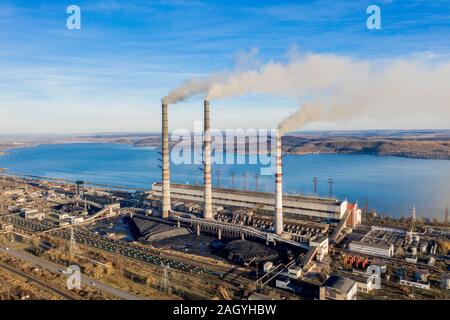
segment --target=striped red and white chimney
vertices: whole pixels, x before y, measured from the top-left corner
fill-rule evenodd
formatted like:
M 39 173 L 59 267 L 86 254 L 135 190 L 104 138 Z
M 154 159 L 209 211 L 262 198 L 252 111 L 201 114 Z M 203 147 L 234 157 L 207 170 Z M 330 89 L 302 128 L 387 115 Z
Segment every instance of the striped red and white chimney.
M 165 102 L 162 105 L 162 209 L 161 214 L 162 218 L 167 219 L 171 208 L 170 189 L 170 181 L 169 158 L 169 143 L 168 120 L 168 106 Z
M 203 151 L 204 173 L 204 202 L 203 215 L 204 219 L 213 219 L 212 204 L 212 193 L 211 170 L 211 136 L 209 131 L 210 129 L 210 104 L 208 100 L 204 100 L 204 132 Z
M 282 198 L 283 194 L 282 187 L 282 156 L 281 139 L 281 135 L 278 130 L 276 137 L 276 166 L 275 181 L 276 185 L 275 196 L 275 233 L 280 236 L 283 232 L 283 215 Z

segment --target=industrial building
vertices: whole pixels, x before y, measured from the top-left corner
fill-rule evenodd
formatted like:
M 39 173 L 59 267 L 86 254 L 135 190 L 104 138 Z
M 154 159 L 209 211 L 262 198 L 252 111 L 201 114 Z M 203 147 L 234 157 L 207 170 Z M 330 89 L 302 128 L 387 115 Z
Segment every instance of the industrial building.
M 365 274 L 355 273 L 350 273 L 346 275 L 351 279 L 355 281 L 357 285 L 357 290 L 358 292 L 369 293 L 373 290 L 376 289 L 376 285 L 374 283 L 375 279 Z
M 316 238 L 309 242 L 311 247 L 317 248 L 316 255 L 316 260 L 319 262 L 323 261 L 324 257 L 328 254 L 329 248 L 329 240 L 326 236 L 322 236 Z
M 204 182 L 202 186 L 194 186 L 187 184 L 172 184 L 170 180 L 169 138 L 168 109 L 167 99 L 162 99 L 162 124 L 161 165 L 162 177 L 161 182 L 152 183 L 152 191 L 149 198 L 150 206 L 159 208 L 160 217 L 164 219 L 178 219 L 178 225 L 182 222 L 189 223 L 197 228 L 197 235 L 202 231 L 217 233 L 220 240 L 222 233 L 234 236 L 263 238 L 269 242 L 282 242 L 309 250 L 309 242 L 327 235 L 328 227 L 332 224 L 336 225 L 331 241 L 335 243 L 339 234 L 346 228 L 351 229 L 361 223 L 361 211 L 357 205 L 335 199 L 296 195 L 284 195 L 282 177 L 282 158 L 281 133 L 277 132 L 275 141 L 276 147 L 275 193 L 217 188 L 213 189 L 211 175 L 210 103 L 208 99 L 204 100 L 203 144 L 202 149 Z M 328 251 L 328 240 L 319 242 L 310 253 L 311 258 L 315 256 L 318 261 L 322 261 Z
M 376 243 L 372 243 L 361 241 L 353 241 L 349 244 L 349 248 L 351 251 L 372 256 L 387 257 L 393 257 L 394 253 L 394 246 L 391 244 L 380 243 L 380 242 Z
M 357 294 L 357 283 L 353 280 L 349 278 L 337 275 L 332 275 L 323 283 L 322 287 L 324 291 L 324 298 L 327 300 L 356 300 Z
M 283 217 L 298 220 L 307 220 L 329 222 L 339 222 L 343 216 L 347 209 L 348 202 L 334 199 L 321 198 L 304 196 L 283 195 Z M 221 188 L 214 188 L 212 194 L 212 202 L 214 206 L 225 206 L 264 210 L 274 212 L 275 205 L 275 201 L 273 193 L 229 189 Z M 184 184 L 174 184 L 172 183 L 170 187 L 170 195 L 171 199 L 185 202 L 197 202 L 202 203 L 204 198 L 204 190 L 203 186 L 196 186 Z M 152 195 L 157 198 L 162 198 L 162 184 L 158 182 L 152 185 Z
M 413 287 L 425 290 L 430 290 L 430 283 L 428 282 L 415 281 L 411 281 L 403 279 L 400 279 L 399 283 L 402 285 Z
M 46 215 L 42 212 L 40 212 L 36 209 L 35 209 L 24 208 L 20 210 L 20 216 L 26 219 L 33 219 L 42 220 L 45 216 Z

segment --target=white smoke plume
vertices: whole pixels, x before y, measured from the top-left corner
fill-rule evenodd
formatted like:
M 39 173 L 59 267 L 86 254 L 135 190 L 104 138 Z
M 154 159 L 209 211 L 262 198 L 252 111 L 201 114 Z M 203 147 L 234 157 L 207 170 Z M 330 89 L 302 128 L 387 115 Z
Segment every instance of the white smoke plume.
M 236 56 L 234 71 L 227 71 L 219 73 L 215 73 L 202 78 L 193 78 L 186 81 L 179 86 L 171 90 L 162 100 L 163 103 L 170 104 L 174 104 L 188 99 L 196 95 L 206 95 L 213 84 L 222 82 L 232 74 L 240 74 L 242 71 L 251 67 L 255 67 L 259 64 L 261 64 L 256 57 L 258 50 L 257 48 L 252 48 L 249 52 L 241 51 Z
M 450 62 L 431 63 L 414 59 L 397 59 L 383 62 L 357 61 L 341 56 L 317 54 L 308 54 L 297 58 L 286 64 L 271 62 L 263 66 L 258 70 L 235 73 L 227 77 L 225 81 L 212 83 L 208 93 L 208 99 L 234 97 L 246 94 L 268 94 L 276 96 L 291 96 L 307 101 L 299 110 L 282 121 L 278 127 L 282 133 L 302 128 L 309 123 L 322 121 L 338 123 L 358 119 L 367 119 L 400 123 L 423 122 L 430 126 L 436 123 L 450 122 Z
M 358 120 L 368 120 L 381 124 L 379 125 L 390 124 L 402 127 L 431 128 L 450 124 L 450 62 L 437 65 L 431 65 L 415 60 L 390 62 L 379 70 L 371 68 L 371 72 L 361 75 L 352 83 L 339 83 L 332 89 L 325 88 L 328 93 L 317 97 L 306 103 L 294 113 L 286 118 L 279 124 L 279 128 L 282 133 L 299 129 L 312 122 L 320 122 L 343 123 Z
M 181 102 L 198 94 L 205 94 L 213 83 L 216 83 L 224 80 L 227 74 L 215 74 L 207 77 L 201 78 L 197 78 L 189 79 L 179 86 L 171 90 L 162 100 L 163 103 L 168 104 L 173 104 Z
M 337 83 L 343 81 L 349 82 L 352 81 L 350 74 L 357 75 L 366 74 L 370 66 L 364 62 L 354 62 L 348 58 L 331 55 L 309 54 L 303 57 L 298 57 L 289 63 L 285 64 L 274 62 L 270 62 L 264 65 L 258 70 L 242 72 L 233 74 L 223 82 L 212 84 L 211 88 L 208 95 L 211 99 L 234 97 L 250 93 L 257 94 L 289 95 L 299 97 L 316 93 L 321 93 L 326 88 L 331 88 Z

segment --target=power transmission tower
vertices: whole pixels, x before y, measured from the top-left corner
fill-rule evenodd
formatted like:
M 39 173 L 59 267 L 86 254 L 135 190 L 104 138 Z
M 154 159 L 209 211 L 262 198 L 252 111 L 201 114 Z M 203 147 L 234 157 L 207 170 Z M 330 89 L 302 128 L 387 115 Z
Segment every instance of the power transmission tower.
M 221 170 L 216 170 L 217 178 L 217 187 L 220 187 Z
M 333 194 L 333 184 L 335 183 L 332 178 L 330 178 L 328 179 L 329 187 L 329 197 L 331 198 Z
M 259 175 L 257 174 L 254 175 L 255 181 L 255 191 L 258 191 L 259 187 Z
M 231 172 L 231 185 L 233 190 L 235 185 L 234 183 L 235 181 L 236 172 Z
M 161 280 L 160 291 L 165 294 L 169 294 L 170 289 L 169 276 L 169 268 L 168 264 L 166 267 L 162 262 L 163 272 Z
M 445 218 L 445 224 L 448 225 L 449 223 L 449 208 L 447 205 L 446 209 Z
M 314 189 L 314 194 L 317 194 L 317 188 L 318 178 L 316 177 L 314 177 L 312 181 L 313 181 L 314 188 L 313 191 Z
M 74 228 L 70 227 L 70 240 L 69 251 L 71 255 L 76 255 L 78 253 L 78 249 L 76 243 L 74 234 L 73 229 Z
M 364 207 L 364 215 L 365 219 L 367 219 L 369 211 L 368 204 L 368 197 L 365 198 Z
M 243 176 L 243 190 L 246 190 L 247 188 L 247 177 L 248 173 L 246 172 L 244 172 L 242 176 Z

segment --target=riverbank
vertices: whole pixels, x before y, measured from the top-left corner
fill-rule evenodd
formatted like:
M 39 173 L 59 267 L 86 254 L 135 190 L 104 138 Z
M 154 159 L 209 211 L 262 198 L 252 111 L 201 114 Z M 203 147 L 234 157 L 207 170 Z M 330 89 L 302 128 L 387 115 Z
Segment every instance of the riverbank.
M 383 156 L 393 156 L 409 158 L 450 160 L 450 130 L 411 130 L 407 131 L 397 130 L 378 130 L 376 131 L 323 131 L 290 133 L 282 137 L 282 146 L 284 154 L 297 155 L 326 154 L 365 154 Z M 45 144 L 86 143 L 109 143 L 130 145 L 136 147 L 149 147 L 158 148 L 160 144 L 160 133 L 119 133 L 113 134 L 70 135 L 60 136 L 29 136 L 10 137 L 4 136 L 0 138 L 0 156 L 5 155 L 11 148 L 30 147 Z M 267 147 L 262 148 L 252 145 L 251 147 L 247 144 L 244 151 L 234 146 L 226 146 L 226 152 L 247 153 L 267 152 Z M 172 147 L 179 141 L 170 141 Z M 265 140 L 258 143 L 266 143 Z
M 415 203 L 418 216 L 422 216 L 442 218 L 450 196 L 450 189 L 446 188 L 450 179 L 450 160 L 429 160 L 394 157 L 383 157 L 371 155 L 319 154 L 301 156 L 288 154 L 283 157 L 284 168 L 283 187 L 286 194 L 316 195 L 326 197 L 330 194 L 329 178 L 333 179 L 332 197 L 357 202 L 363 207 L 367 200 L 369 208 L 376 208 L 378 213 L 397 217 L 410 215 L 411 208 Z M 129 144 L 90 143 L 47 144 L 29 148 L 16 149 L 0 159 L 0 167 L 10 171 L 33 175 L 72 180 L 81 180 L 104 184 L 150 189 L 153 182 L 160 181 L 160 155 L 157 149 L 135 147 Z M 267 164 L 253 164 L 248 161 L 244 163 L 224 164 L 213 164 L 213 172 L 220 172 L 220 179 L 217 174 L 213 174 L 213 184 L 220 187 L 274 192 L 273 175 L 264 175 L 262 168 L 266 168 Z M 204 180 L 198 164 L 180 164 L 171 166 L 171 178 L 174 183 L 199 184 Z M 312 181 L 315 176 L 318 180 L 316 193 Z
M 301 155 L 310 154 L 368 154 L 382 156 L 394 156 L 421 159 L 429 159 L 450 160 L 450 132 L 446 130 L 439 131 L 415 131 L 407 132 L 401 131 L 351 132 L 347 133 L 343 132 L 329 133 L 305 133 L 293 134 L 283 137 L 283 148 L 285 153 Z

